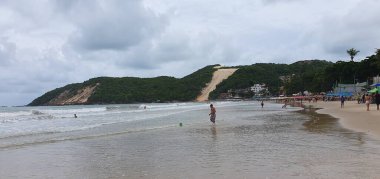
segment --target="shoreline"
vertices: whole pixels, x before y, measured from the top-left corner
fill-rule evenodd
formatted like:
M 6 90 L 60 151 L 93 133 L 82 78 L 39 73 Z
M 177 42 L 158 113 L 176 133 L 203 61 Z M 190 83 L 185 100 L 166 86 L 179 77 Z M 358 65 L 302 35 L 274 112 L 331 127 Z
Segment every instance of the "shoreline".
M 313 108 L 317 108 L 316 112 L 320 114 L 327 114 L 339 119 L 338 122 L 343 127 L 357 132 L 361 132 L 367 134 L 375 139 L 380 140 L 380 109 L 379 112 L 376 108 L 376 104 L 370 104 L 370 111 L 366 111 L 366 107 L 365 104 L 357 104 L 357 101 L 346 101 L 343 108 L 340 107 L 340 101 L 332 101 L 324 102 L 322 101 L 317 103 L 304 103 L 312 106 Z

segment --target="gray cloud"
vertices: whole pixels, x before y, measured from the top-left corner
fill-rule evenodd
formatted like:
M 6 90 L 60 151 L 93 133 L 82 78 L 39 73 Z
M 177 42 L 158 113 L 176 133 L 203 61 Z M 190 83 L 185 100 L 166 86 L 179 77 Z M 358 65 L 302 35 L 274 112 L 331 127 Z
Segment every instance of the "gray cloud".
M 373 54 L 376 48 L 380 46 L 380 39 L 376 38 L 376 37 L 380 36 L 380 24 L 375 22 L 380 22 L 380 18 L 378 10 L 380 6 L 379 1 L 375 0 L 371 0 L 367 1 L 362 1 L 351 8 L 347 13 L 340 16 L 330 16 L 323 20 L 323 23 L 319 30 L 321 31 L 320 35 L 324 49 L 327 53 L 334 54 L 343 58 L 346 59 L 349 57 L 343 52 L 350 48 L 355 48 L 360 50 L 359 57 L 362 58 Z
M 158 16 L 149 10 L 144 8 L 140 0 L 130 0 L 126 1 L 122 0 L 115 0 L 111 1 L 96 1 L 99 3 L 95 3 L 92 1 L 83 1 L 90 6 L 83 6 L 81 3 L 74 7 L 70 5 L 75 12 L 81 12 L 81 14 L 71 14 L 71 17 L 76 25 L 77 31 L 72 34 L 70 43 L 76 48 L 87 50 L 124 50 L 132 46 L 137 45 L 144 40 L 151 38 L 160 33 L 165 26 L 166 19 L 162 16 Z
M 373 53 L 374 48 L 380 48 L 380 25 L 376 22 L 380 21 L 378 10 L 380 6 L 379 0 L 346 0 L 332 1 L 324 0 L 318 1 L 302 0 L 264 0 L 260 1 L 242 0 L 235 1 L 225 0 L 194 0 L 190 1 L 174 0 L 55 0 L 49 1 L 5 0 L 0 2 L 0 81 L 0 105 L 20 105 L 29 103 L 32 99 L 50 90 L 69 83 L 80 82 L 96 76 L 131 76 L 150 77 L 162 75 L 181 77 L 209 64 L 241 65 L 259 62 L 290 63 L 297 60 L 312 59 L 326 59 L 334 61 L 348 58 L 345 49 L 353 47 L 361 51 L 356 59 L 361 59 Z
M 8 42 L 6 38 L 1 38 L 0 41 L 0 65 L 3 66 L 9 66 L 12 61 L 14 58 L 16 48 L 14 43 Z

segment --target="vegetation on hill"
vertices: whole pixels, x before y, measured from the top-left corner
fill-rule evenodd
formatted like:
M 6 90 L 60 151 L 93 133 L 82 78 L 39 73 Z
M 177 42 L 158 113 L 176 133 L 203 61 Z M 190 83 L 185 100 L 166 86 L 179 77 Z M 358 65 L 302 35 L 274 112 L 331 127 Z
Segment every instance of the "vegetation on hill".
M 376 53 L 359 62 L 353 62 L 353 55 L 350 62 L 340 61 L 333 63 L 319 60 L 299 61 L 292 64 L 273 64 L 269 63 L 265 64 L 260 63 L 247 66 L 240 66 L 238 70 L 229 78 L 218 85 L 216 89 L 210 95 L 210 99 L 217 99 L 221 93 L 224 93 L 231 89 L 243 89 L 258 84 L 265 83 L 269 88 L 270 93 L 275 96 L 280 94 L 280 87 L 283 87 L 283 91 L 286 95 L 290 95 L 305 91 L 316 93 L 330 91 L 336 83 L 342 83 L 351 84 L 359 82 L 367 82 L 371 83 L 372 77 L 380 74 L 380 49 L 377 49 Z
M 259 63 L 246 66 L 237 66 L 238 70 L 226 80 L 222 81 L 210 95 L 210 99 L 217 99 L 221 93 L 225 93 L 229 90 L 244 89 L 248 88 L 256 84 L 260 84 L 264 83 L 268 86 L 270 94 L 275 96 L 284 93 L 288 95 L 305 91 L 316 93 L 330 91 L 335 83 L 350 83 L 370 81 L 373 76 L 379 75 L 380 71 L 380 50 L 377 50 L 375 54 L 370 56 L 359 62 L 349 61 L 349 62 L 339 61 L 335 63 L 319 60 L 300 61 L 290 64 Z M 96 88 L 95 92 L 89 97 L 88 104 L 117 103 L 154 102 L 187 101 L 192 101 L 199 95 L 201 91 L 211 79 L 216 65 L 209 65 L 189 75 L 179 79 L 173 77 L 163 76 L 152 78 L 125 77 L 121 78 L 101 77 L 91 79 L 82 83 L 71 84 L 51 91 L 32 101 L 29 105 L 47 105 L 49 101 L 56 98 L 64 92 L 66 96 L 74 96 L 82 88 L 99 84 Z
M 83 83 L 71 84 L 64 87 L 53 90 L 32 101 L 29 105 L 33 106 L 38 105 L 47 105 L 49 101 L 57 97 L 62 93 L 67 90 L 69 91 L 67 95 L 72 96 L 76 95 L 78 90 L 83 87 L 99 84 L 93 94 L 89 98 L 87 103 L 90 104 L 128 103 L 145 102 L 157 102 L 180 101 L 192 101 L 198 96 L 202 88 L 212 79 L 212 75 L 217 65 L 209 65 L 189 75 L 179 79 L 173 77 L 163 76 L 152 78 L 122 77 L 124 78 L 102 77 L 94 78 L 84 82 Z
M 67 90 L 69 92 L 68 94 L 69 96 L 73 96 L 75 95 L 77 90 L 81 88 L 84 85 L 80 83 L 73 83 L 56 89 L 48 92 L 41 96 L 35 99 L 29 104 L 28 105 L 30 106 L 45 105 L 51 100 L 55 98 L 65 91 Z
M 367 57 L 363 60 L 359 62 L 350 61 L 350 62 L 339 61 L 325 70 L 326 81 L 324 82 L 331 85 L 335 83 L 346 83 L 363 82 L 367 82 L 367 81 L 371 82 L 372 77 L 376 76 L 380 74 L 380 50 L 377 50 L 375 54 Z
M 327 67 L 333 64 L 330 62 L 318 60 L 310 60 L 308 61 L 299 61 L 290 65 L 284 64 L 263 63 L 259 63 L 248 66 L 240 66 L 238 70 L 231 76 L 226 80 L 219 84 L 216 89 L 210 95 L 210 99 L 217 99 L 220 93 L 224 93 L 231 89 L 241 89 L 248 88 L 256 84 L 261 84 L 263 83 L 267 85 L 269 92 L 273 95 L 277 95 L 281 86 L 285 86 L 285 90 L 290 94 L 296 92 L 302 91 L 309 89 L 312 91 L 320 91 L 324 90 L 328 87 L 323 85 L 323 77 L 319 76 L 322 71 Z M 286 80 L 284 80 L 288 78 L 292 79 L 286 82 Z M 282 75 L 282 81 L 280 78 Z

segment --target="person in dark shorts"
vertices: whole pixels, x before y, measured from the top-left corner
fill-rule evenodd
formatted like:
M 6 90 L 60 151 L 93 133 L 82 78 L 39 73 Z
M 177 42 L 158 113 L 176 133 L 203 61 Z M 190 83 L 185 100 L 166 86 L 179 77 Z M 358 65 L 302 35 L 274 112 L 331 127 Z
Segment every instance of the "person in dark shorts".
M 375 102 L 377 106 L 377 110 L 379 110 L 380 100 L 380 94 L 377 92 L 376 91 L 375 98 Z
M 345 97 L 343 96 L 340 97 L 341 104 L 341 108 L 344 108 Z
M 210 117 L 210 121 L 214 124 L 215 124 L 216 112 L 216 110 L 213 106 L 213 104 L 210 104 L 210 111 L 209 115 Z

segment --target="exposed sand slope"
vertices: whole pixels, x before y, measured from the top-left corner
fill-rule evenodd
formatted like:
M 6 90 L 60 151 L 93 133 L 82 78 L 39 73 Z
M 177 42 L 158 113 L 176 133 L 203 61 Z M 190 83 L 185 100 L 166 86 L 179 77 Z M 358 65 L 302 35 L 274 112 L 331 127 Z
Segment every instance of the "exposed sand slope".
M 50 101 L 49 101 L 48 105 L 58 105 L 77 104 L 83 104 L 87 102 L 89 97 L 92 95 L 95 89 L 99 84 L 99 83 L 94 86 L 88 86 L 84 88 L 78 90 L 74 96 L 70 97 L 68 97 L 69 93 L 69 91 L 67 90 L 61 93 L 58 97 L 53 99 Z
M 366 107 L 365 104 L 359 104 L 355 101 L 346 101 L 344 108 L 340 108 L 340 101 L 334 102 L 323 102 L 313 103 L 312 105 L 323 108 L 323 109 L 317 111 L 318 113 L 329 114 L 339 119 L 340 124 L 344 127 L 355 131 L 362 132 L 366 133 L 375 138 L 380 139 L 380 111 L 376 110 L 376 105 L 371 103 L 370 107 L 370 111 L 366 111 Z
M 236 71 L 238 69 L 219 69 L 213 73 L 213 76 L 211 82 L 202 90 L 201 95 L 198 96 L 196 100 L 196 101 L 200 101 L 199 102 L 208 100 L 209 94 L 211 92 L 216 89 L 216 85 L 223 81 L 225 79 L 226 79 Z M 215 68 L 219 68 L 221 67 L 217 67 Z

